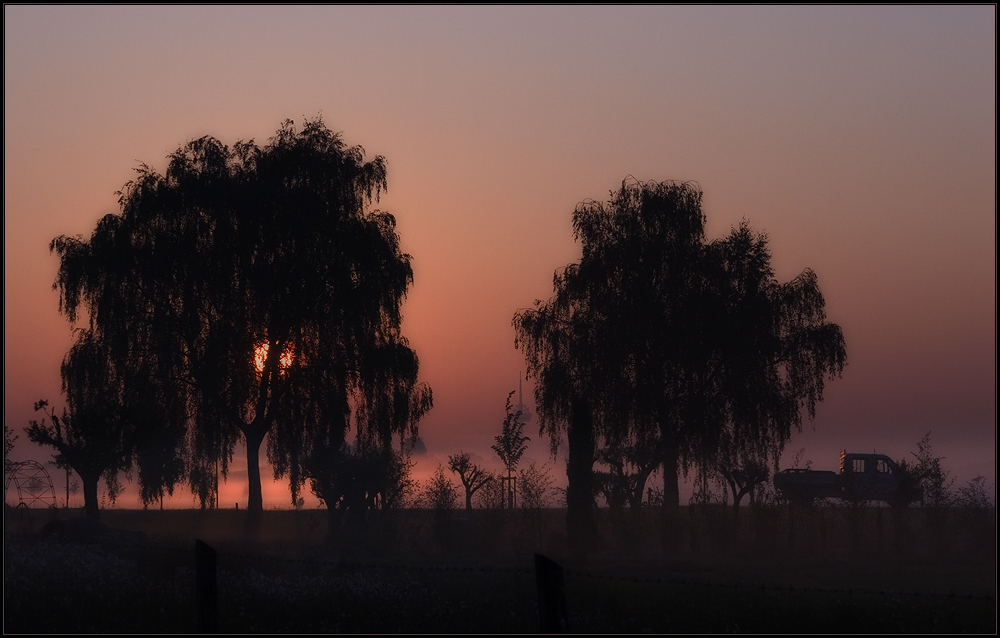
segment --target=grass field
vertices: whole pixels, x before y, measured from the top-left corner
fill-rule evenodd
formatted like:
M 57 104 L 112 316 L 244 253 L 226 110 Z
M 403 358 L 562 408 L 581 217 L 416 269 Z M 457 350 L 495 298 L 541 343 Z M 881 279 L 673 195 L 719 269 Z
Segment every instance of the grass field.
M 125 533 L 68 540 L 39 534 L 50 520 L 80 515 L 77 511 L 55 510 L 5 514 L 4 632 L 50 633 L 63 632 L 151 633 L 195 631 L 196 622 L 194 538 L 202 539 L 218 550 L 219 631 L 224 632 L 344 632 L 528 633 L 539 631 L 533 552 L 541 552 L 564 566 L 568 630 L 585 633 L 627 632 L 996 633 L 996 511 L 819 507 L 807 512 L 775 507 L 744 511 L 737 522 L 725 509 L 691 507 L 665 522 L 657 509 L 617 516 L 599 511 L 599 547 L 583 561 L 572 557 L 565 546 L 565 510 L 454 512 L 444 520 L 425 510 L 404 510 L 328 537 L 326 510 L 266 511 L 259 528 L 248 530 L 244 510 L 105 510 L 101 522 Z

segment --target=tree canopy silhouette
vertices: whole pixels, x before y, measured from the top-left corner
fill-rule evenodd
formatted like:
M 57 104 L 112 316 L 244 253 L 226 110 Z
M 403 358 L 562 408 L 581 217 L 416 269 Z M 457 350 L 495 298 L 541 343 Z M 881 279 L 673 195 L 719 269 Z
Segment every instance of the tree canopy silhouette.
M 125 392 L 129 382 L 142 383 L 139 379 L 127 380 L 109 356 L 108 350 L 91 330 L 81 330 L 75 343 L 65 357 L 61 367 L 62 382 L 68 405 L 60 415 L 43 400 L 35 404 L 35 411 L 41 411 L 46 416 L 38 420 L 31 420 L 26 432 L 32 442 L 56 449 L 56 464 L 62 468 L 69 467 L 76 471 L 82 480 L 86 516 L 99 519 L 98 481 L 104 477 L 112 502 L 121 491 L 118 473 L 131 467 L 134 454 L 139 444 L 138 427 L 141 423 L 140 415 L 130 412 Z
M 319 119 L 306 121 L 300 132 L 287 120 L 263 149 L 250 140 L 227 147 L 211 136 L 195 140 L 173 153 L 163 176 L 144 164 L 120 193 L 121 213 L 104 216 L 90 238 L 58 236 L 50 247 L 62 259 L 57 280 L 61 310 L 74 322 L 85 309 L 90 328 L 108 344 L 116 361 L 162 380 L 171 404 L 184 406 L 188 432 L 190 477 L 212 471 L 219 460 L 225 475 L 236 443 L 242 437 L 248 451 L 249 511 L 262 511 L 259 449 L 266 436 L 277 476 L 289 475 L 293 502 L 306 476 L 305 465 L 317 438 L 337 451 L 349 427 L 352 407 L 360 439 L 381 438 L 411 428 L 430 403 L 430 389 L 416 384 L 417 359 L 400 333 L 400 305 L 413 278 L 409 255 L 401 253 L 393 215 L 368 208 L 386 186 L 386 168 L 382 156 L 365 162 L 361 147 L 349 147 Z
M 344 442 L 338 450 L 324 449 L 322 457 L 317 456 L 309 467 L 309 476 L 313 492 L 326 505 L 328 512 L 328 540 L 335 541 L 342 532 L 346 532 L 348 543 L 361 541 L 365 532 L 364 524 L 367 520 L 367 512 L 374 510 L 394 510 L 400 508 L 415 490 L 415 482 L 410 475 L 413 464 L 408 455 L 395 450 L 362 449 Z
M 12 470 L 16 462 L 10 460 L 9 456 L 12 451 L 19 436 L 14 434 L 12 430 L 4 423 L 4 472 L 5 476 Z
M 567 497 L 571 527 L 588 524 L 593 482 L 594 438 L 602 436 L 614 445 L 633 436 L 655 436 L 664 471 L 664 506 L 678 505 L 678 471 L 692 463 L 703 463 L 722 453 L 742 462 L 780 453 L 793 428 L 801 427 L 801 408 L 805 407 L 812 418 L 823 391 L 825 378 L 839 376 L 847 359 L 840 327 L 825 321 L 824 301 L 814 273 L 808 270 L 787 285 L 775 281 L 765 235 L 754 234 L 744 222 L 726 238 L 709 243 L 705 239 L 701 191 L 690 183 L 625 181 L 608 203 L 586 201 L 573 214 L 574 233 L 584 249 L 581 260 L 554 275 L 555 296 L 515 315 L 516 345 L 524 350 L 530 375 L 537 377 L 536 398 L 541 427 L 556 438 L 565 428 L 569 442 Z

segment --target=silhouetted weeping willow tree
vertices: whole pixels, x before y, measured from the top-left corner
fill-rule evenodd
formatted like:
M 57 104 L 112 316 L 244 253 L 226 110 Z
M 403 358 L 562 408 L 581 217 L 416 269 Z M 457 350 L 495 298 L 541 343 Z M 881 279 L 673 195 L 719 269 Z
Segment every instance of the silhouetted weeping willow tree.
M 106 349 L 90 330 L 80 330 L 75 343 L 63 360 L 61 374 L 68 405 L 58 414 L 55 409 L 46 409 L 48 402 L 43 400 L 35 404 L 34 411 L 42 411 L 45 416 L 39 420 L 31 420 L 26 432 L 31 442 L 55 448 L 57 465 L 74 469 L 82 480 L 86 516 L 99 519 L 98 481 L 105 478 L 112 503 L 121 491 L 117 473 L 130 467 L 134 448 L 136 421 L 129 418 L 123 393 L 125 377 L 108 357 Z
M 786 285 L 775 281 L 766 239 L 743 224 L 724 239 L 706 243 L 700 190 L 690 183 L 625 181 L 608 203 L 588 201 L 579 205 L 573 215 L 574 232 L 584 251 L 580 261 L 555 274 L 553 297 L 515 315 L 516 345 L 524 350 L 530 376 L 536 377 L 536 401 L 540 424 L 556 440 L 565 430 L 569 446 L 567 502 L 571 536 L 585 538 L 591 519 L 595 439 L 601 436 L 614 447 L 630 439 L 655 440 L 664 470 L 664 506 L 678 505 L 678 473 L 693 464 L 713 464 L 724 458 L 733 464 L 777 457 L 794 428 L 800 427 L 803 407 L 812 418 L 823 391 L 825 378 L 839 376 L 847 359 L 840 327 L 825 321 L 824 302 L 814 273 L 808 270 Z
M 430 390 L 416 383 L 418 360 L 400 333 L 400 305 L 413 278 L 409 255 L 401 254 L 393 215 L 368 208 L 387 184 L 383 157 L 365 161 L 361 147 L 349 147 L 318 118 L 297 131 L 288 120 L 263 149 L 252 142 L 239 142 L 231 148 L 208 136 L 175 151 L 163 176 L 144 164 L 120 194 L 121 213 L 102 218 L 90 239 L 61 236 L 50 247 L 62 258 L 57 282 L 62 310 L 72 322 L 85 316 L 91 329 L 110 347 L 116 362 L 156 379 L 169 404 L 184 406 L 190 477 L 213 471 L 218 460 L 226 474 L 235 444 L 242 438 L 247 444 L 251 513 L 262 510 L 259 447 L 269 434 L 269 455 L 279 475 L 289 475 L 294 500 L 305 478 L 304 466 L 315 444 L 339 447 L 354 419 L 361 440 L 386 440 L 411 428 L 430 405 Z
M 779 284 L 774 275 L 766 235 L 753 232 L 745 221 L 727 237 L 707 245 L 706 257 L 710 286 L 708 291 L 714 308 L 707 318 L 706 331 L 712 335 L 712 358 L 706 368 L 712 406 L 703 410 L 708 427 L 702 428 L 699 444 L 688 461 L 699 463 L 703 468 L 731 470 L 776 464 L 793 430 L 801 429 L 803 414 L 812 419 L 823 396 L 825 380 L 839 377 L 846 363 L 846 350 L 841 327 L 826 320 L 824 297 L 820 291 L 816 274 L 808 268 L 789 282 Z

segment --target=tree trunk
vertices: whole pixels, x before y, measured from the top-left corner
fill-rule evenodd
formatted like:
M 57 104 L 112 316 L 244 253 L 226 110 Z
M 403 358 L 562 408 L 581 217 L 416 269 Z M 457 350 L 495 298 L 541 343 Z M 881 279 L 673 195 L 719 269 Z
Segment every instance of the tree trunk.
M 664 446 L 663 467 L 663 506 L 666 510 L 675 511 L 680 507 L 679 496 L 679 484 L 678 480 L 679 466 L 679 454 L 677 442 L 672 438 L 666 438 Z
M 472 497 L 473 493 L 472 490 L 466 487 L 466 510 L 471 512 L 472 508 Z
M 507 488 L 506 500 L 508 509 L 513 510 L 515 506 L 515 499 L 516 497 L 513 479 L 512 469 L 508 467 Z
M 567 491 L 567 540 L 571 550 L 575 553 L 585 553 L 596 536 L 593 517 L 594 491 L 593 470 L 595 447 L 592 416 L 588 402 L 581 397 L 574 397 L 571 406 L 571 414 L 567 433 L 569 452 L 567 467 L 568 484 Z
M 260 447 L 267 431 L 249 427 L 244 430 L 244 435 L 246 440 L 248 472 L 249 493 L 247 506 L 248 516 L 252 519 L 259 518 L 262 512 L 262 488 L 260 472 L 259 455 Z
M 676 553 L 680 547 L 682 532 L 679 516 L 679 486 L 678 482 L 679 460 L 679 453 L 676 439 L 669 437 L 664 437 L 663 470 L 663 482 L 662 535 L 661 539 L 664 552 L 668 555 Z
M 644 468 L 640 467 L 637 476 L 635 486 L 629 499 L 631 508 L 634 512 L 640 511 L 642 506 L 642 499 L 649 476 L 657 466 L 655 462 Z
M 335 544 L 340 540 L 341 530 L 342 511 L 337 505 L 331 505 L 329 502 L 325 501 L 327 508 L 327 515 L 328 525 L 326 541 L 330 544 Z
M 740 503 L 749 491 L 749 489 L 741 488 L 737 489 L 735 486 L 731 486 L 731 491 L 733 492 L 734 498 L 733 508 L 735 517 L 739 517 Z
M 97 520 L 99 520 L 99 511 L 98 490 L 99 474 L 91 475 L 78 472 L 81 479 L 84 497 L 85 513 L 87 517 Z

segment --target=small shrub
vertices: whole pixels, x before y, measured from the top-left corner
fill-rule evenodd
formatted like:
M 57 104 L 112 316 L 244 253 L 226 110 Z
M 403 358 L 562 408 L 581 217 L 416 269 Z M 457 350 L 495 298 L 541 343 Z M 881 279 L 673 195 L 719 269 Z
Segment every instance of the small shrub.
M 459 501 L 458 491 L 456 487 L 445 473 L 443 466 L 439 465 L 432 476 L 424 491 L 424 500 L 428 506 L 437 511 L 442 511 L 454 509 L 457 505 Z
M 930 438 L 930 431 L 917 443 L 917 452 L 912 453 L 918 462 L 910 468 L 922 488 L 924 505 L 932 507 L 946 507 L 953 504 L 954 496 L 951 489 L 954 482 L 949 472 L 942 467 L 943 457 L 934 455 Z
M 498 476 L 494 476 L 494 478 L 483 486 L 474 496 L 474 503 L 477 508 L 489 510 L 501 510 L 505 508 L 506 504 L 506 484 Z
M 955 503 L 960 507 L 971 509 L 979 509 L 983 510 L 991 508 L 994 504 L 989 492 L 986 487 L 986 479 L 981 475 L 977 475 L 964 486 L 959 489 L 955 498 Z
M 540 509 L 548 506 L 552 491 L 552 484 L 554 480 L 551 476 L 549 468 L 543 465 L 540 469 L 534 461 L 527 469 L 523 469 L 519 472 L 517 488 L 521 509 Z

